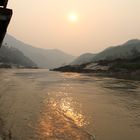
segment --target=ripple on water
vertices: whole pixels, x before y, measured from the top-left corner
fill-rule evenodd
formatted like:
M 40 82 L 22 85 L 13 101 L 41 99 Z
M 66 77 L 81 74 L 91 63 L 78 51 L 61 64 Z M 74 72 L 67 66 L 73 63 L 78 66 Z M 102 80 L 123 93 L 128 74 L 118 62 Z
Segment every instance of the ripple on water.
M 39 121 L 39 125 L 37 130 L 39 135 L 40 139 L 57 140 L 94 140 L 94 137 L 83 129 L 84 125 L 88 124 L 87 123 L 85 119 L 83 114 L 75 111 L 72 105 L 75 104 L 72 98 L 67 97 L 63 97 L 63 98 L 58 97 L 56 98 L 51 98 L 44 101 L 44 109 L 41 114 L 40 120 Z

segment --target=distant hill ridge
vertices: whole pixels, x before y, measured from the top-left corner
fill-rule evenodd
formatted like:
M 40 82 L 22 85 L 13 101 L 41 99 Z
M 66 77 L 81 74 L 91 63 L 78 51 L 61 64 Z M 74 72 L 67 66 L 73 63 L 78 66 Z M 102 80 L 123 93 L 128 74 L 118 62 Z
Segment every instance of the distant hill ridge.
M 83 63 L 80 65 L 68 65 L 63 67 L 52 69 L 55 71 L 69 72 L 88 73 L 93 73 L 102 76 L 106 76 L 119 78 L 123 79 L 140 80 L 140 40 L 136 39 L 132 40 L 130 40 L 123 44 L 118 46 L 112 47 L 109 48 L 101 52 L 93 57 L 93 58 L 94 59 L 87 63 Z M 86 60 L 82 61 L 85 62 L 85 61 Z
M 112 60 L 120 58 L 126 58 L 126 59 L 132 56 L 133 55 L 133 51 L 134 49 L 140 52 L 140 40 L 138 39 L 134 39 L 127 41 L 127 42 L 121 45 L 116 46 L 108 48 L 103 51 L 99 53 L 94 57 L 92 61 L 107 60 Z
M 6 35 L 4 42 L 5 43 L 9 44 L 8 45 L 13 47 L 21 51 L 24 55 L 28 57 L 41 68 L 52 68 L 59 67 L 63 65 L 71 63 L 75 58 L 74 56 L 68 54 L 61 51 L 57 49 L 52 49 L 52 50 L 33 47 L 33 46 L 23 43 L 23 42 L 16 39 L 10 35 Z
M 139 39 L 133 39 L 131 40 L 130 40 L 125 43 L 124 44 L 124 45 L 137 44 L 138 43 L 139 45 L 140 41 Z
M 24 55 L 24 54 L 15 48 L 10 47 L 6 46 L 3 45 L 0 49 L 0 67 L 7 67 L 11 68 L 12 67 L 27 68 L 36 68 L 37 66 L 34 62 L 25 56 Z
M 90 53 L 86 53 L 81 55 L 71 63 L 69 64 L 72 65 L 81 65 L 82 64 L 91 62 L 95 56 L 95 54 Z
M 81 65 L 87 63 L 93 62 L 101 60 L 112 60 L 120 58 L 128 58 L 132 56 L 133 55 L 133 51 L 136 50 L 140 52 L 140 40 L 138 39 L 133 39 L 131 40 L 130 40 L 126 42 L 121 45 L 110 47 L 107 48 L 101 52 L 97 54 L 90 53 L 86 53 L 81 55 L 77 58 L 71 63 L 69 64 L 72 65 Z

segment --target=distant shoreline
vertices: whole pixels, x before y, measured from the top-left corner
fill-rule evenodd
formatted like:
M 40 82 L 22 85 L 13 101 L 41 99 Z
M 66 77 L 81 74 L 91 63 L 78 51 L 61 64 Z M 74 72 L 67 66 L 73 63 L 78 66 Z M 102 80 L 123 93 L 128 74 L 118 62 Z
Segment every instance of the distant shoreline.
M 12 68 L 21 69 L 38 69 L 38 67 L 34 66 L 22 66 L 10 64 L 0 64 L 0 69 L 14 69 Z
M 87 66 L 91 64 L 85 64 L 77 66 L 73 66 L 69 65 L 62 67 L 49 70 L 51 71 L 68 72 L 85 73 L 93 74 L 97 76 L 112 77 L 120 79 L 136 80 L 140 81 L 140 70 L 139 68 L 133 69 L 133 65 L 132 65 L 133 63 L 132 62 L 129 68 L 124 68 L 124 63 L 126 64 L 125 60 L 119 68 L 118 63 L 120 66 L 120 62 L 117 62 L 116 64 L 116 60 L 112 62 L 107 62 L 106 64 L 102 62 L 102 63 L 99 62 L 96 66 L 91 69 L 86 69 Z M 120 60 L 121 62 L 123 61 L 121 60 Z M 110 65 L 112 66 L 109 66 Z M 106 68 L 108 69 L 105 69 Z

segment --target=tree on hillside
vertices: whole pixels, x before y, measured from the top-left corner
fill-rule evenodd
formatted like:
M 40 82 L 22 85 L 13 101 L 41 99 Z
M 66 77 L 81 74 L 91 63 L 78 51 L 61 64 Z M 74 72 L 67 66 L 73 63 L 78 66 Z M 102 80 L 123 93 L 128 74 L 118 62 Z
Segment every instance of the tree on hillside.
M 135 58 L 140 57 L 140 53 L 135 46 L 134 49 L 133 47 L 131 51 L 132 53 L 132 57 Z

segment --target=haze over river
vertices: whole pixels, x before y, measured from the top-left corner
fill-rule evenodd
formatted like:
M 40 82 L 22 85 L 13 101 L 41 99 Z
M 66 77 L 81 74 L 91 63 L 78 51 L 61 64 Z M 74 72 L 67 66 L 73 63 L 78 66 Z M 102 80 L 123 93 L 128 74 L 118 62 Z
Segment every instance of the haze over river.
M 0 140 L 71 140 L 94 140 L 94 136 L 96 140 L 140 140 L 140 82 L 136 81 L 122 80 L 113 78 L 97 77 L 91 74 L 63 73 L 55 72 L 51 72 L 47 70 L 7 70 L 1 69 L 0 72 Z

